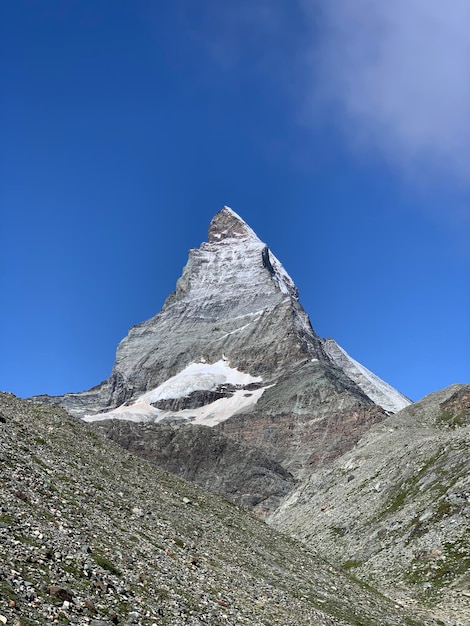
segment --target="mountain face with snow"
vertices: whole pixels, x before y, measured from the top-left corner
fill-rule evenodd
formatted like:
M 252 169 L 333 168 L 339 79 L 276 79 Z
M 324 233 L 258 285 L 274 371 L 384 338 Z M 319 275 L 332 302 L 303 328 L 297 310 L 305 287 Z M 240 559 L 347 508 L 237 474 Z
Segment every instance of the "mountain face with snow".
M 240 216 L 225 206 L 211 221 L 207 242 L 189 252 L 189 258 L 176 287 L 156 316 L 132 328 L 119 345 L 110 379 L 89 391 L 52 398 L 42 396 L 36 399 L 63 405 L 70 413 L 87 421 L 120 419 L 137 422 L 173 422 L 212 426 L 245 443 L 263 448 L 296 475 L 323 463 L 349 448 L 370 425 L 409 404 L 408 400 L 350 357 L 335 343 L 317 336 L 299 300 L 297 288 L 279 261 Z
M 357 384 L 358 384 L 370 399 L 390 413 L 395 413 L 400 410 L 407 407 L 411 402 L 408 398 L 392 387 L 355 360 L 350 357 L 345 350 L 340 347 L 333 339 L 330 338 L 322 341 L 323 348 L 332 361 Z

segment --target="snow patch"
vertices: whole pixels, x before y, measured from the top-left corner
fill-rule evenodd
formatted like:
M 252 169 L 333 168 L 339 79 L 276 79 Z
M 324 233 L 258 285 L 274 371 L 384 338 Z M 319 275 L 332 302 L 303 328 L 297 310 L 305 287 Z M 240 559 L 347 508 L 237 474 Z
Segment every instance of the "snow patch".
M 203 390 L 207 391 L 216 389 L 219 385 L 230 384 L 237 386 L 245 386 L 249 384 L 262 381 L 262 377 L 255 377 L 231 367 L 226 360 L 222 359 L 217 362 L 212 364 L 204 363 L 192 363 L 185 368 L 180 372 L 163 383 L 156 388 L 145 393 L 136 400 L 139 402 L 152 403 L 164 399 L 174 399 L 188 396 L 191 393 L 198 390 Z
M 209 364 L 203 362 L 192 363 L 176 375 L 172 377 L 154 389 L 142 394 L 132 405 L 123 405 L 113 410 L 92 415 L 86 415 L 83 419 L 87 422 L 101 421 L 108 419 L 118 419 L 136 422 L 159 422 L 172 419 L 184 420 L 190 423 L 213 426 L 228 419 L 234 414 L 247 409 L 256 403 L 267 387 L 261 387 L 255 390 L 240 388 L 228 397 L 220 398 L 204 406 L 193 409 L 185 409 L 178 411 L 161 410 L 150 404 L 163 399 L 175 399 L 185 397 L 198 390 L 211 391 L 222 385 L 230 384 L 239 387 L 245 387 L 250 384 L 263 381 L 261 377 L 255 377 L 231 367 L 227 361 L 222 359 L 215 363 Z
M 232 396 L 219 399 L 207 405 L 193 409 L 185 409 L 178 412 L 158 409 L 145 402 L 139 401 L 129 406 L 123 405 L 113 410 L 93 415 L 86 415 L 83 419 L 87 422 L 92 422 L 110 419 L 117 419 L 136 422 L 150 422 L 155 423 L 178 419 L 194 424 L 200 424 L 212 427 L 228 419 L 235 414 L 248 409 L 256 403 L 269 386 L 250 391 L 243 389 L 236 390 Z

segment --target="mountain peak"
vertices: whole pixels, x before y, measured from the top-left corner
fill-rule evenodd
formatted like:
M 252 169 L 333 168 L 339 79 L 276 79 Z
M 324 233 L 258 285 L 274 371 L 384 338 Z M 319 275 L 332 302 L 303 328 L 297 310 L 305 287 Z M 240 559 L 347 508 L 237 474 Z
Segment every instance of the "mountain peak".
M 167 299 L 161 311 L 150 319 L 132 328 L 119 345 L 110 379 L 90 391 L 51 400 L 65 405 L 74 415 L 92 421 L 114 418 L 134 421 L 171 422 L 223 427 L 237 439 L 253 440 L 254 445 L 267 448 L 295 472 L 308 471 L 316 464 L 333 457 L 347 445 L 353 445 L 368 426 L 386 416 L 383 404 L 390 410 L 390 395 L 393 391 L 334 345 L 324 342 L 316 335 L 300 302 L 295 285 L 277 258 L 238 214 L 224 206 L 213 218 L 209 228 L 208 241 L 191 251 L 175 290 Z M 335 424 L 327 446 L 322 433 L 330 431 L 329 419 Z M 381 390 L 379 401 L 375 400 L 377 387 Z M 274 439 L 279 449 L 270 450 Z M 312 440 L 320 443 L 314 450 Z
M 225 206 L 214 216 L 209 226 L 208 239 L 209 243 L 215 243 L 225 239 L 242 239 L 253 238 L 258 239 L 257 235 L 239 215 L 229 207 Z

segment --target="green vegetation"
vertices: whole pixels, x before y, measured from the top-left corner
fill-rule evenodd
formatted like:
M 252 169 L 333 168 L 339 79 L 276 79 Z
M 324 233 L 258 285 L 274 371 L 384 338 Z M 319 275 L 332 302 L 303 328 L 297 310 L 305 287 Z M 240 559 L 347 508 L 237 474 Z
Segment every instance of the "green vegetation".
M 406 500 L 407 496 L 409 492 L 405 489 L 402 488 L 393 496 L 384 512 L 386 514 L 392 513 L 397 511 L 402 508 Z
M 108 558 L 103 555 L 95 552 L 92 556 L 98 566 L 99 566 L 113 574 L 120 577 L 122 574 L 118 567 L 113 564 Z
M 416 557 L 412 562 L 411 568 L 406 574 L 405 579 L 410 583 L 414 585 L 422 585 L 428 594 L 432 594 L 442 588 L 447 587 L 453 582 L 463 576 L 466 579 L 470 578 L 470 555 L 464 541 L 454 543 L 450 542 L 444 544 L 442 554 L 433 558 L 432 555 L 421 555 Z
M 437 425 L 446 426 L 453 429 L 461 427 L 467 424 L 470 420 L 470 412 L 468 409 L 464 409 L 457 413 L 450 411 L 445 411 L 440 414 L 436 421 Z
M 16 601 L 17 597 L 15 593 L 10 584 L 6 581 L 0 580 L 0 599 L 12 600 Z
M 91 430 L 88 429 L 86 432 L 88 438 L 90 439 L 97 444 L 98 447 L 101 447 L 101 442 L 100 438 L 96 433 Z
M 9 525 L 13 524 L 14 518 L 12 515 L 8 514 L 1 514 L 0 517 L 0 523 L 3 523 Z
M 41 459 L 35 455 L 32 455 L 31 457 L 34 462 L 39 465 L 43 468 L 45 469 L 49 469 L 48 465 Z
M 427 492 L 433 492 L 435 502 L 444 495 L 458 480 L 465 468 L 460 464 L 446 464 L 447 456 L 444 450 L 440 450 L 434 455 L 421 467 L 417 473 L 404 480 L 400 486 L 391 494 L 382 513 L 378 516 L 380 517 L 396 512 L 422 491 L 424 485 Z M 436 514 L 438 518 L 450 513 L 450 505 L 442 502 L 438 506 Z M 413 520 L 415 524 L 419 520 Z
M 342 565 L 342 569 L 343 569 L 347 571 L 361 566 L 363 562 L 356 560 L 346 560 Z

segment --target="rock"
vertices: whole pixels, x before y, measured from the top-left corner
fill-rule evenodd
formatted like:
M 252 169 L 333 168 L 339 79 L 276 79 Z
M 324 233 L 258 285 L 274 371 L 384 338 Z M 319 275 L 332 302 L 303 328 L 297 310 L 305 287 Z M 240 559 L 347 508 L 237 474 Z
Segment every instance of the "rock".
M 143 517 L 145 514 L 143 510 L 139 507 L 136 507 L 136 506 L 132 508 L 132 514 L 137 517 Z
M 182 410 L 198 408 L 205 406 L 222 398 L 231 397 L 236 387 L 232 386 L 232 390 L 227 389 L 227 385 L 226 387 L 213 390 L 200 390 L 189 393 L 187 396 L 180 398 L 172 398 L 159 400 L 150 404 L 159 409 L 178 412 Z
M 411 404 L 411 400 L 380 379 L 374 374 L 349 356 L 332 338 L 323 340 L 323 346 L 326 352 L 333 362 L 357 384 L 366 394 L 370 398 L 377 404 L 388 412 L 395 413 L 400 410 Z
M 53 597 L 59 598 L 61 600 L 70 602 L 73 598 L 73 595 L 71 591 L 63 587 L 58 586 L 54 585 L 51 585 L 46 588 L 46 592 Z
M 423 589 L 428 589 L 428 599 L 435 598 L 435 615 L 445 623 L 454 624 L 445 617 L 455 612 L 470 619 L 465 600 L 455 598 L 454 591 L 465 587 L 469 564 L 467 535 L 469 530 L 468 479 L 470 470 L 468 426 L 460 425 L 449 427 L 447 421 L 464 416 L 470 392 L 470 385 L 453 385 L 448 388 L 432 394 L 372 427 L 354 448 L 329 465 L 314 472 L 295 488 L 269 520 L 273 526 L 304 541 L 331 562 L 353 571 L 355 577 L 367 581 L 374 580 L 384 594 L 397 598 L 404 590 L 416 602 L 421 601 Z M 354 481 L 344 480 L 345 470 L 354 466 Z
M 13 525 L 14 533 L 2 528 L 0 546 L 0 584 L 3 603 L 0 612 L 11 626 L 17 623 L 19 614 L 24 625 L 66 622 L 76 625 L 126 623 L 131 613 L 134 624 L 205 624 L 295 626 L 368 623 L 401 626 L 412 623 L 421 626 L 424 620 L 412 619 L 407 610 L 398 610 L 382 596 L 331 566 L 296 541 L 273 529 L 225 499 L 207 492 L 118 447 L 114 442 L 96 435 L 87 425 L 58 408 L 27 402 L 0 393 L 0 408 L 11 416 L 9 427 L 2 435 L 1 446 L 8 446 L 9 463 L 2 467 L 0 486 L 0 518 Z M 36 438 L 44 438 L 44 458 L 24 453 L 24 447 Z M 20 487 L 31 497 L 26 501 L 13 497 L 12 490 Z M 151 513 L 141 517 L 130 514 L 135 506 Z M 18 606 L 8 607 L 9 599 L 14 599 Z M 187 498 L 196 505 L 186 505 L 182 498 Z M 81 550 L 82 545 L 89 545 L 91 552 Z M 456 484 L 455 493 L 465 491 Z M 328 524 L 328 511 L 322 515 Z M 229 605 L 217 605 L 216 599 Z
M 87 598 L 83 601 L 83 606 L 89 611 L 93 614 L 97 612 L 96 606 L 95 605 L 91 599 Z

